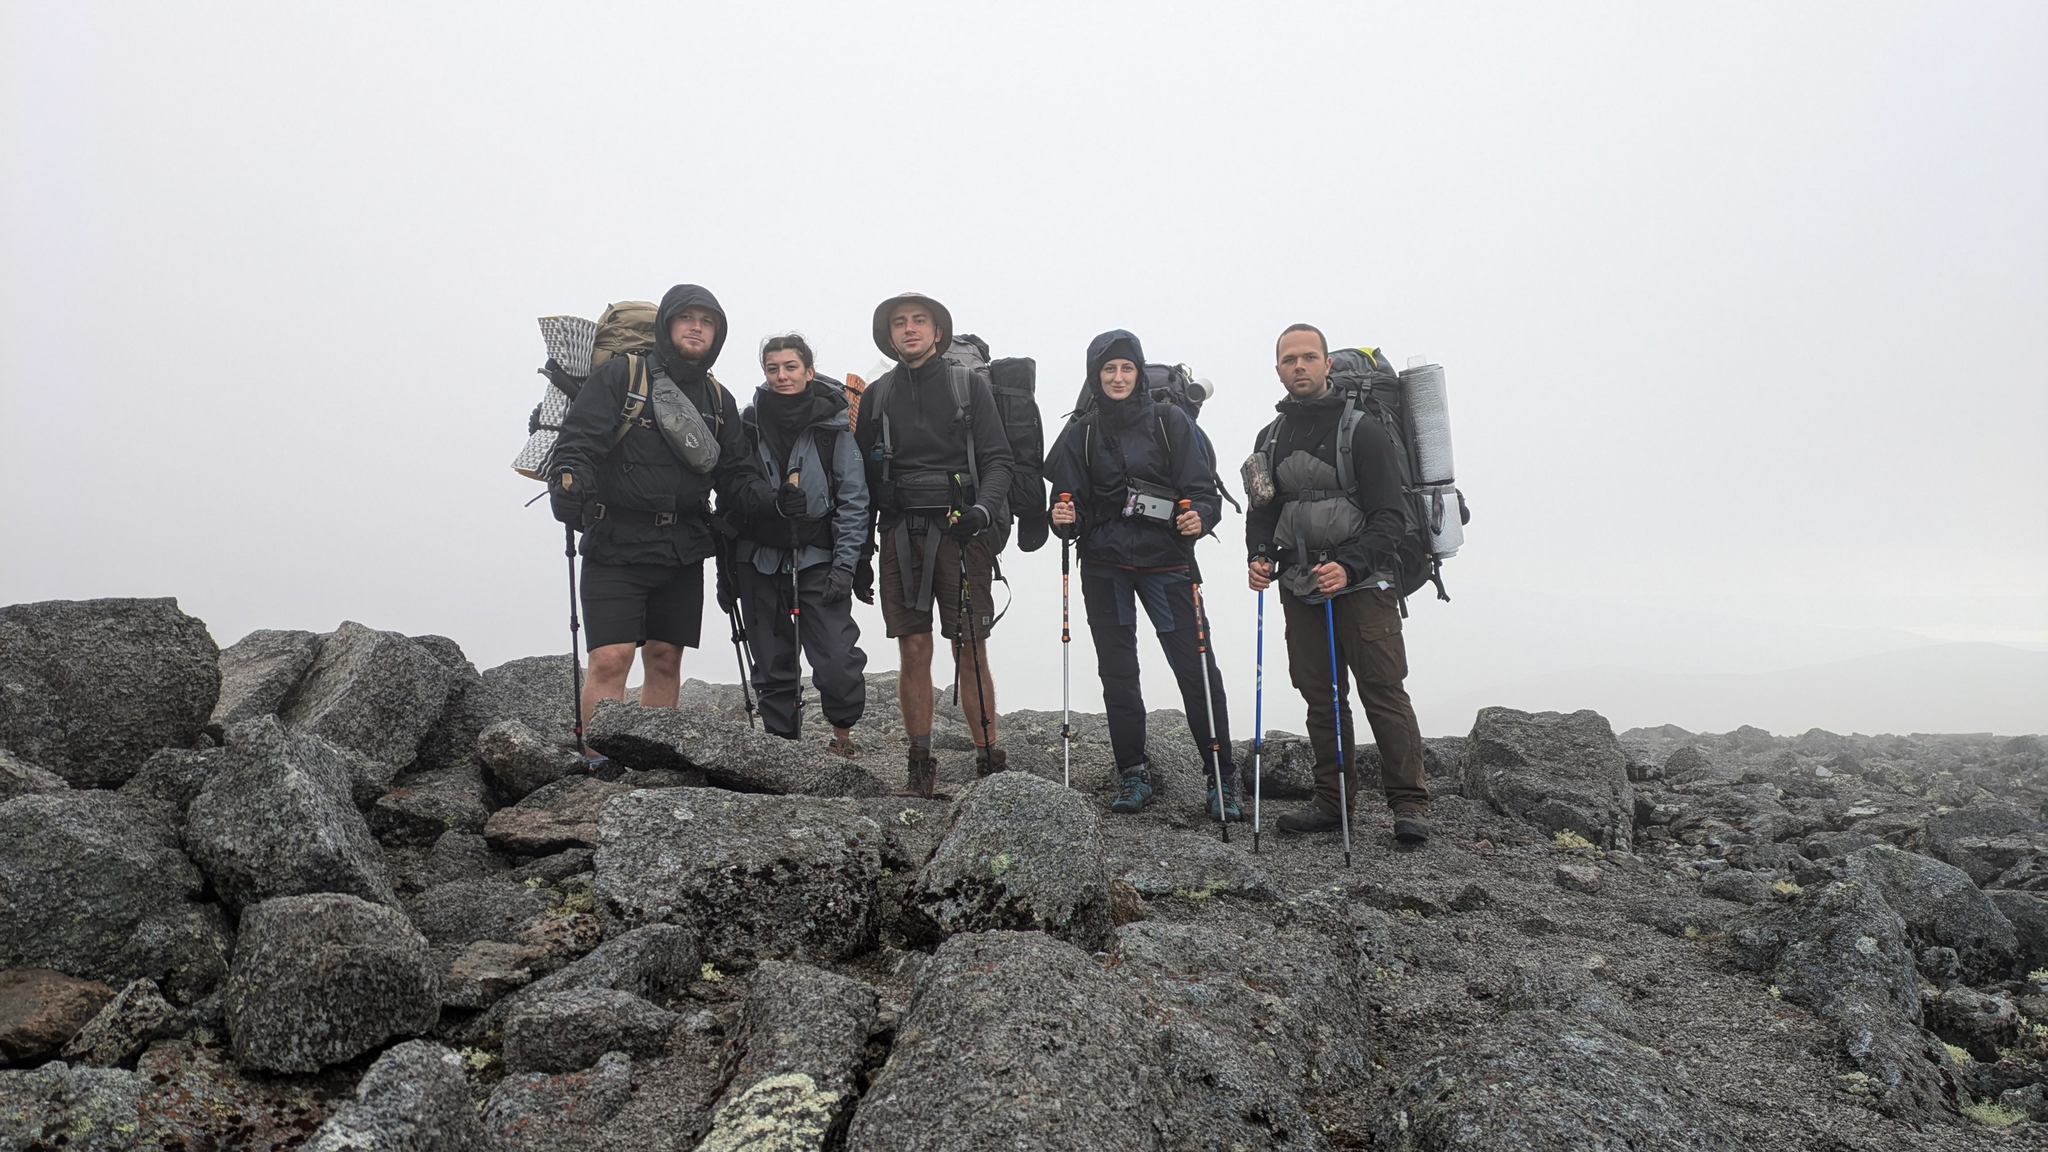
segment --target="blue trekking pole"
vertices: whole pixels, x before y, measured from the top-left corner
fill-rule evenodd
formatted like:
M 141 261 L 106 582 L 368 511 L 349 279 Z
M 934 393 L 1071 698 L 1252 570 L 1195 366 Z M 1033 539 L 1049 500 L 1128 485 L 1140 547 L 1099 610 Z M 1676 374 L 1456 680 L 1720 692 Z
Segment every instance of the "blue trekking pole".
M 1340 813 L 1345 868 L 1351 868 L 1350 832 L 1348 818 L 1348 787 L 1344 766 L 1344 744 L 1342 732 L 1342 695 L 1339 684 L 1339 667 L 1335 642 L 1333 600 L 1325 598 L 1326 624 L 1331 662 L 1333 707 L 1333 723 L 1336 740 L 1336 759 L 1339 789 Z
M 1254 742 L 1254 839 L 1253 848 L 1255 855 L 1260 849 L 1261 826 L 1260 819 L 1262 736 L 1264 596 L 1263 589 L 1258 593 L 1257 634 L 1255 653 L 1255 719 Z

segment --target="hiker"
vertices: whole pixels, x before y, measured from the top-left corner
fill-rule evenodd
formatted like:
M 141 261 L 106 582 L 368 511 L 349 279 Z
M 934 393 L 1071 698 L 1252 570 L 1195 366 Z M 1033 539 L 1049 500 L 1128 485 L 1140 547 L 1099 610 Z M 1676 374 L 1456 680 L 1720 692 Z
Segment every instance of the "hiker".
M 1111 740 L 1121 784 L 1110 810 L 1127 815 L 1151 804 L 1154 790 L 1146 757 L 1146 711 L 1140 689 L 1136 610 L 1141 603 L 1175 675 L 1192 734 L 1205 759 L 1211 813 L 1234 821 L 1240 815 L 1229 745 L 1226 702 L 1221 674 L 1198 650 L 1193 545 L 1220 520 L 1219 478 L 1200 445 L 1194 420 L 1173 402 L 1156 403 L 1144 383 L 1145 358 L 1140 340 L 1128 331 L 1114 330 L 1095 337 L 1087 351 L 1088 378 L 1082 414 L 1067 424 L 1048 455 L 1047 469 L 1055 499 L 1050 516 L 1056 532 L 1078 539 L 1084 607 L 1096 649 Z M 1220 765 L 1206 763 L 1213 736 Z M 1224 785 L 1220 802 L 1213 775 L 1220 768 Z M 1208 730 L 1212 710 L 1218 732 Z
M 933 606 L 943 636 L 953 642 L 958 700 L 968 720 L 980 776 L 1004 769 L 1006 754 L 996 747 L 997 700 L 985 642 L 993 625 L 992 578 L 995 559 L 1008 535 L 1012 455 L 994 395 L 985 380 L 943 358 L 955 331 L 951 314 L 941 303 L 919 293 L 905 293 L 881 302 L 872 316 L 876 347 L 896 363 L 861 394 L 856 435 L 866 464 L 877 533 L 869 547 L 880 549 L 878 588 L 872 561 L 864 561 L 856 591 L 869 603 L 879 594 L 887 635 L 899 642 L 899 701 L 908 743 L 908 792 L 927 797 L 935 795 L 937 775 L 930 744 L 935 698 L 931 674 Z
M 860 451 L 849 429 L 849 404 L 841 389 L 815 375 L 813 352 L 801 335 L 785 334 L 763 341 L 760 358 L 765 379 L 741 417 L 750 461 L 770 484 L 794 477 L 806 501 L 801 515 L 793 519 L 771 512 L 738 519 L 732 574 L 749 629 L 754 661 L 752 677 L 765 730 L 795 741 L 801 735 L 800 639 L 833 739 L 828 750 L 848 758 L 856 754 L 850 731 L 865 711 L 865 657 L 851 613 L 851 590 L 867 533 L 868 491 Z M 792 614 L 792 558 L 796 569 L 798 613 Z
M 581 599 L 587 633 L 589 673 L 581 704 L 586 722 L 600 699 L 622 699 L 636 649 L 643 651 L 642 705 L 676 707 L 683 648 L 698 647 L 704 595 L 703 562 L 717 548 L 710 503 L 714 490 L 727 513 L 801 515 L 806 506 L 802 491 L 778 490 L 750 465 L 734 399 L 709 373 L 727 336 L 727 319 L 710 291 L 688 283 L 669 289 L 656 312 L 653 355 L 612 355 L 587 378 L 566 414 L 549 466 L 551 504 L 557 519 L 583 530 Z M 644 379 L 648 395 L 633 391 Z
M 1258 439 L 1273 438 L 1268 458 L 1275 495 L 1247 513 L 1248 584 L 1255 592 L 1279 584 L 1291 680 L 1307 704 L 1316 785 L 1313 803 L 1276 821 L 1280 831 L 1297 834 L 1339 830 L 1361 787 L 1347 687 L 1353 679 L 1379 750 L 1381 781 L 1399 840 L 1411 844 L 1426 841 L 1429 796 L 1424 782 L 1421 734 L 1403 682 L 1407 671 L 1399 605 L 1396 549 L 1404 534 L 1403 496 L 1394 446 L 1377 420 L 1357 421 L 1349 450 L 1356 482 L 1353 491 L 1340 491 L 1337 431 L 1347 400 L 1329 386 L 1330 358 L 1322 332 L 1309 324 L 1293 324 L 1281 334 L 1276 347 L 1276 372 L 1289 395 L 1275 406 L 1279 416 Z M 1340 795 L 1337 720 L 1346 739 L 1342 760 L 1346 792 Z

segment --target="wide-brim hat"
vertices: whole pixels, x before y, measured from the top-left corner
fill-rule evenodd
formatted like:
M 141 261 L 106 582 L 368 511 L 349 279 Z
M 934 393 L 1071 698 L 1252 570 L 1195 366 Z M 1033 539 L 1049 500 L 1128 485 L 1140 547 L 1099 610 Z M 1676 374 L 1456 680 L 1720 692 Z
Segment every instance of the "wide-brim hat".
M 899 358 L 890 338 L 890 319 L 895 307 L 905 303 L 916 303 L 928 309 L 938 328 L 935 344 L 941 353 L 949 346 L 954 330 L 953 321 L 949 310 L 937 300 L 918 292 L 905 292 L 884 301 L 876 308 L 873 320 L 873 335 L 876 346 L 886 358 L 893 361 Z

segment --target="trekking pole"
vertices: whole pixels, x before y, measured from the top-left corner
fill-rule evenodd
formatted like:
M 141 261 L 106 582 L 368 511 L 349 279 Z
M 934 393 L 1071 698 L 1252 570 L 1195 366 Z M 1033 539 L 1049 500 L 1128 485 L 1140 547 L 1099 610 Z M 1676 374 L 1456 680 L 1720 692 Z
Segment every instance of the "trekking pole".
M 1061 733 L 1063 744 L 1063 781 L 1067 787 L 1071 788 L 1071 747 L 1072 735 L 1069 688 L 1070 684 L 1070 566 L 1071 540 L 1063 532 L 1062 537 L 1062 723 Z M 1072 493 L 1060 493 L 1060 503 L 1071 504 Z
M 581 697 L 582 693 L 582 671 L 580 659 L 580 626 L 576 580 L 576 532 L 573 525 L 565 525 L 565 553 L 568 558 L 570 609 L 572 683 L 574 695 L 572 705 L 572 729 L 577 753 L 582 756 L 586 751 Z
M 1346 869 L 1351 867 L 1350 830 L 1348 820 L 1348 788 L 1344 765 L 1344 745 L 1342 731 L 1342 695 L 1339 686 L 1339 668 L 1335 641 L 1333 599 L 1325 598 L 1326 624 L 1331 661 L 1333 708 L 1333 723 L 1336 739 L 1336 755 L 1344 860 Z
M 1264 597 L 1263 589 L 1258 594 L 1257 627 L 1255 655 L 1255 716 L 1254 753 L 1254 854 L 1259 853 L 1261 834 L 1262 735 L 1263 667 Z
M 751 670 L 747 650 L 749 641 L 744 622 L 743 609 L 737 597 L 737 580 L 733 579 L 733 600 L 726 609 L 739 672 L 744 706 L 750 729 L 755 726 L 755 707 L 750 688 Z M 720 540 L 718 547 L 718 561 L 720 574 L 729 578 L 728 561 L 736 568 L 737 560 L 733 558 L 731 540 Z
M 956 545 L 961 591 L 961 618 L 976 679 L 978 711 L 983 742 L 980 747 L 992 751 L 991 728 L 983 686 L 981 658 L 972 611 L 971 587 L 966 555 L 968 541 L 957 541 Z M 952 478 L 956 493 L 964 491 L 963 476 L 955 473 Z M 956 699 L 959 663 L 956 655 Z
M 795 706 L 797 721 L 800 726 L 803 701 L 802 668 L 803 664 L 803 655 L 801 647 L 798 553 L 797 529 L 792 525 L 789 553 L 791 600 L 791 617 L 793 636 L 793 664 L 796 676 L 796 701 Z M 786 482 L 793 486 L 800 486 L 801 476 L 800 468 L 792 468 Z
M 1208 643 L 1208 636 L 1199 580 L 1192 580 L 1191 587 L 1206 715 L 1209 731 L 1209 745 L 1211 772 L 1216 788 L 1216 806 L 1224 844 L 1230 843 L 1230 834 L 1225 790 L 1220 757 L 1220 742 L 1216 724 L 1211 685 L 1212 665 Z M 1191 500 L 1183 499 L 1179 503 L 1180 511 L 1185 512 L 1191 509 Z

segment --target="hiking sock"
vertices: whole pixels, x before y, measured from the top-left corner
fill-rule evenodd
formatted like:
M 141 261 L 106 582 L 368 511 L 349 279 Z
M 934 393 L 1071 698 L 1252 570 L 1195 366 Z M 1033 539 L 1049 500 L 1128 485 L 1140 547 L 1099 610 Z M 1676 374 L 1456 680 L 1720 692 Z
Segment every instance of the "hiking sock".
M 914 748 L 922 748 L 928 753 L 931 747 L 931 734 L 927 732 L 922 734 L 908 734 L 909 745 Z

